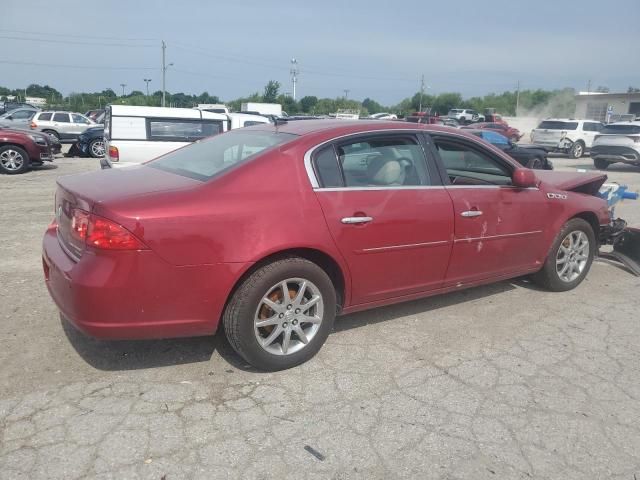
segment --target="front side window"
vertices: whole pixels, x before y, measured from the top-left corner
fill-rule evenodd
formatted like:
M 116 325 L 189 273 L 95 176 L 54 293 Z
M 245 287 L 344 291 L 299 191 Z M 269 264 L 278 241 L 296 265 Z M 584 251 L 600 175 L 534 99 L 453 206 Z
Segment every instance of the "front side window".
M 336 148 L 346 187 L 373 187 L 380 186 L 384 187 L 429 185 L 431 183 L 426 166 L 426 162 L 423 150 L 417 139 L 412 136 L 398 136 L 385 137 L 372 137 L 355 142 L 339 144 Z
M 222 122 L 218 121 L 197 120 L 193 121 L 189 120 L 173 119 L 147 119 L 148 140 L 191 142 L 223 132 Z
M 150 167 L 199 180 L 206 181 L 226 170 L 251 159 L 256 155 L 296 138 L 296 135 L 285 133 L 278 133 L 271 131 L 248 131 L 237 130 L 194 143 L 169 153 L 146 164 Z
M 73 122 L 76 123 L 85 124 L 89 124 L 89 122 L 86 118 L 81 115 L 77 114 L 72 114 Z
M 69 116 L 67 113 L 55 113 L 53 117 L 53 121 L 55 122 L 66 123 L 70 123 Z
M 434 142 L 442 162 L 447 172 L 451 185 L 511 185 L 511 171 L 507 166 L 490 156 L 490 154 L 468 144 L 445 138 L 436 138 Z

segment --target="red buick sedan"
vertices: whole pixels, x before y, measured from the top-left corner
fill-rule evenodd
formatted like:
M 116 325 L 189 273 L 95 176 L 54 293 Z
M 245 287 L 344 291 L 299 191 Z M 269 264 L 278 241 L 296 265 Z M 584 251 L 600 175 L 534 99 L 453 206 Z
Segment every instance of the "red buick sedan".
M 187 146 L 140 166 L 60 177 L 55 200 L 56 217 L 44 236 L 43 263 L 47 288 L 64 316 L 78 328 L 94 337 L 135 339 L 215 334 L 220 322 L 236 352 L 258 368 L 273 370 L 292 367 L 312 357 L 327 339 L 336 315 L 423 297 L 528 274 L 543 286 L 556 291 L 573 289 L 586 277 L 596 250 L 599 227 L 610 222 L 606 203 L 594 195 L 607 176 L 601 174 L 537 172 L 523 168 L 501 151 L 458 129 L 396 122 L 319 120 L 257 126 L 228 132 Z

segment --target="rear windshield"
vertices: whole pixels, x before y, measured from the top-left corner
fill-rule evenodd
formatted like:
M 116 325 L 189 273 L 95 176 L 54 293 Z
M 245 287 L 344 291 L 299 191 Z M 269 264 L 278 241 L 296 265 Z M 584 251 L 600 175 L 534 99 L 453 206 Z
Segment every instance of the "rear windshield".
M 577 130 L 578 122 L 553 121 L 542 121 L 538 127 L 538 129 L 561 130 Z
M 626 124 L 628 125 L 609 125 L 605 126 L 601 133 L 606 134 L 640 134 L 640 125 Z
M 205 181 L 230 168 L 253 157 L 259 153 L 296 138 L 296 135 L 269 131 L 243 131 L 238 130 L 215 136 L 209 139 L 197 142 L 169 153 L 157 159 L 147 163 L 148 166 L 195 179 Z

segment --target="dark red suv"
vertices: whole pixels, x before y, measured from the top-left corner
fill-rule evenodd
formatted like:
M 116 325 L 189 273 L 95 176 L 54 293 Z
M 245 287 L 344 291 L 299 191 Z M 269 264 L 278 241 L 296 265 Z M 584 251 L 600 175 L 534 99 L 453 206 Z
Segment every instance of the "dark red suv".
M 11 174 L 16 174 L 23 173 L 33 166 L 40 166 L 46 161 L 53 162 L 54 155 L 60 152 L 60 143 L 55 140 L 46 134 L 1 128 L 0 126 L 0 173 Z

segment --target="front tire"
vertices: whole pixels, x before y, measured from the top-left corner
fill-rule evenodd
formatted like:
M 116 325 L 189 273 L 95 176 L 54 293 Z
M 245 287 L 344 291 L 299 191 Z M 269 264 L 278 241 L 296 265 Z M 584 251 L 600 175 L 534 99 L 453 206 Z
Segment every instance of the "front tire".
M 596 241 L 595 234 L 590 224 L 581 218 L 573 218 L 564 225 L 555 240 L 542 269 L 531 277 L 535 283 L 551 291 L 557 292 L 568 291 L 578 286 L 585 278 L 592 264 L 596 249 Z
M 539 157 L 534 157 L 528 162 L 527 167 L 527 168 L 532 169 L 542 169 L 543 167 L 543 160 Z
M 23 173 L 29 169 L 30 161 L 28 154 L 24 149 L 14 145 L 6 145 L 0 148 L 0 172 L 7 174 L 18 174 Z
M 303 258 L 291 257 L 275 261 L 257 269 L 237 288 L 226 308 L 223 317 L 224 330 L 231 345 L 248 363 L 262 370 L 273 371 L 291 368 L 307 361 L 320 350 L 333 326 L 336 310 L 336 294 L 334 286 L 326 272 L 317 265 Z
M 600 170 L 606 170 L 610 164 L 611 162 L 608 161 L 600 158 L 595 158 L 594 161 L 594 167 Z
M 59 141 L 60 140 L 60 136 L 56 131 L 52 130 L 43 130 L 43 133 L 48 134 L 54 137 Z
M 572 146 L 569 152 L 570 157 L 576 159 L 580 158 L 584 155 L 585 151 L 585 145 L 580 141 L 576 141 Z

